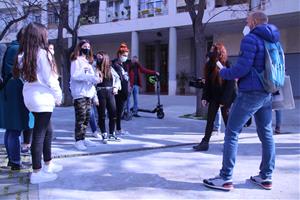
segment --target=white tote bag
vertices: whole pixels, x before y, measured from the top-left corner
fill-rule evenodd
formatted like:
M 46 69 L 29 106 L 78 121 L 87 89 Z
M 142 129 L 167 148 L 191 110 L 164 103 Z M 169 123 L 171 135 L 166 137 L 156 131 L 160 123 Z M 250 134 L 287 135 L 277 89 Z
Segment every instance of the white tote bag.
M 273 95 L 272 106 L 273 109 L 276 110 L 293 109 L 295 108 L 295 104 L 291 85 L 290 76 L 285 75 L 287 76 L 285 76 L 284 86 L 279 90 L 279 94 L 277 95 Z

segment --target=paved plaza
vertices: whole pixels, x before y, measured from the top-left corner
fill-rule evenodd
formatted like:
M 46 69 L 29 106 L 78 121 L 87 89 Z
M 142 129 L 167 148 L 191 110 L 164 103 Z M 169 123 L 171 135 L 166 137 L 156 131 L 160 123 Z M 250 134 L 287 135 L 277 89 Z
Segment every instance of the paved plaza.
M 300 114 L 300 101 L 296 100 L 297 108 L 293 110 L 287 110 L 283 112 L 283 119 L 282 134 L 274 136 L 276 143 L 276 167 L 273 178 L 273 187 L 271 191 L 262 190 L 249 182 L 249 176 L 257 174 L 261 156 L 261 145 L 257 137 L 254 124 L 244 129 L 240 137 L 238 156 L 233 178 L 235 186 L 234 190 L 230 192 L 217 191 L 208 189 L 201 184 L 203 179 L 218 175 L 222 160 L 222 146 L 224 134 L 212 135 L 210 149 L 206 152 L 196 152 L 192 151 L 192 145 L 200 141 L 203 136 L 205 127 L 205 121 L 189 119 L 178 117 L 187 114 L 194 113 L 196 101 L 195 96 L 162 96 L 162 101 L 164 105 L 165 119 L 157 119 L 155 114 L 141 113 L 142 117 L 127 121 L 122 121 L 124 129 L 130 133 L 122 137 L 122 142 L 111 142 L 103 145 L 99 139 L 90 138 L 100 144 L 96 147 L 92 147 L 85 151 L 79 151 L 74 148 L 74 112 L 73 107 L 60 107 L 55 109 L 52 119 L 54 128 L 53 151 L 54 162 L 63 165 L 64 170 L 58 173 L 58 179 L 54 181 L 37 185 L 29 185 L 29 170 L 24 170 L 19 173 L 10 171 L 6 167 L 5 150 L 2 144 L 0 150 L 1 167 L 0 172 L 0 199 L 135 199 L 268 199 L 300 199 Z M 157 97 L 149 95 L 140 95 L 140 108 L 154 109 Z M 0 129 L 0 141 L 3 145 L 4 131 Z M 30 156 L 23 156 L 23 161 L 30 164 Z M 222 133 L 225 127 L 222 123 Z

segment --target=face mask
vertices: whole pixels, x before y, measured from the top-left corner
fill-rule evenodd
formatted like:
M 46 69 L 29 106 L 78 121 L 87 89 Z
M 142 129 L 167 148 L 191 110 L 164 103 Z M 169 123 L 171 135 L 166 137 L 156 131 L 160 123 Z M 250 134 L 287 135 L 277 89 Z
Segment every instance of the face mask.
M 249 26 L 246 25 L 243 30 L 243 35 L 245 36 L 251 32 L 249 31 L 251 31 Z
M 126 62 L 128 58 L 129 57 L 123 56 L 121 56 L 120 59 L 121 62 Z
M 54 55 L 54 51 L 55 50 L 51 49 L 48 51 L 53 55 Z
M 87 49 L 81 48 L 80 52 L 81 50 L 81 54 L 83 54 L 87 56 L 89 55 L 90 51 L 90 49 Z
M 102 65 L 103 59 L 99 58 L 97 60 L 97 65 L 100 66 Z

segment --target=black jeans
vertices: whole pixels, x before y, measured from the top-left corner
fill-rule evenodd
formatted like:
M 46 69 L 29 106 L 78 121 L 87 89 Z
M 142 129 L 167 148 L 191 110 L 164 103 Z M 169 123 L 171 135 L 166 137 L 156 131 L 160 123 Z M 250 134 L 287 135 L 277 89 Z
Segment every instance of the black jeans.
M 220 106 L 221 105 L 214 101 L 210 102 L 209 101 L 207 117 L 207 122 L 205 131 L 205 135 L 203 139 L 204 141 L 209 142 L 210 139 L 212 134 L 214 121 L 216 116 L 216 114 Z M 230 107 L 226 106 L 222 106 L 221 108 L 221 112 L 222 116 L 225 126 L 227 125 L 228 116 Z
M 124 99 L 124 97 L 120 94 L 116 95 L 115 94 L 116 108 L 116 130 L 121 130 L 121 118 L 124 107 L 124 106 L 126 99 Z
M 116 104 L 114 95 L 112 91 L 112 89 L 108 89 L 102 88 L 104 89 L 100 89 L 97 93 L 99 101 L 98 112 L 98 124 L 102 133 L 106 132 L 105 121 L 105 110 L 106 108 L 108 112 L 109 122 L 109 133 L 112 134 L 114 133 L 116 124 Z
M 34 126 L 33 130 L 32 139 L 31 149 L 32 161 L 32 166 L 34 170 L 41 169 L 41 163 L 42 153 L 44 162 L 47 162 L 51 160 L 51 152 L 52 132 L 52 127 L 50 119 L 52 114 L 51 112 L 46 112 L 36 113 L 34 112 L 33 114 L 35 118 Z
M 23 143 L 26 144 L 30 144 L 31 137 L 33 130 L 34 129 L 26 129 L 28 130 L 24 130 L 23 133 Z
M 90 98 L 86 97 L 77 99 L 74 100 L 75 116 L 75 139 L 76 141 L 83 140 L 85 139 L 86 129 L 87 129 L 90 118 L 91 100 Z

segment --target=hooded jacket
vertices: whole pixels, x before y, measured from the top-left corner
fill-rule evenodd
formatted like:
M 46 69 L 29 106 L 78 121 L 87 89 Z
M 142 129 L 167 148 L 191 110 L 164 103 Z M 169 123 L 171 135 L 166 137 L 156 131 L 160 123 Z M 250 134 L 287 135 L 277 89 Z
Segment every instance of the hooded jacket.
M 248 34 L 242 39 L 240 47 L 240 51 L 238 59 L 236 65 L 230 68 L 224 68 L 220 71 L 220 75 L 223 79 L 228 80 L 239 79 L 238 84 L 239 92 L 256 91 L 265 91 L 255 70 L 259 73 L 265 69 L 265 53 L 264 40 L 274 43 L 279 41 L 280 35 L 279 31 L 274 25 L 268 24 L 262 24 L 257 26 Z

